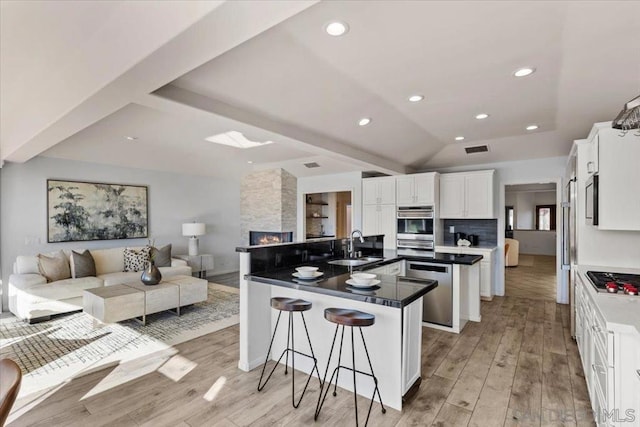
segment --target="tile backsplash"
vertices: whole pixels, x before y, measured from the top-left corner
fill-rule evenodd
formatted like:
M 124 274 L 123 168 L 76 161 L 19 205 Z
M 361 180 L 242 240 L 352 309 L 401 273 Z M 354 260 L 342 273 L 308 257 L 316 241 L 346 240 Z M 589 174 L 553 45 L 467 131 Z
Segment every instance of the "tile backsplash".
M 455 245 L 454 238 L 454 234 L 449 233 L 450 226 L 454 226 L 456 232 L 461 232 L 467 234 L 475 234 L 479 236 L 479 246 L 493 245 L 497 245 L 497 240 L 498 236 L 497 229 L 497 219 L 445 219 L 443 222 L 443 227 L 444 237 L 443 241 L 445 245 Z

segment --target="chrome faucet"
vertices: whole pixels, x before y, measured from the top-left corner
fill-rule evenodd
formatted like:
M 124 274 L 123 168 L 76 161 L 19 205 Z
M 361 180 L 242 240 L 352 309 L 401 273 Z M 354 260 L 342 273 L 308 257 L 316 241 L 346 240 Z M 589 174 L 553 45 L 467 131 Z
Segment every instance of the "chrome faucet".
M 355 258 L 354 236 L 356 233 L 359 234 L 359 239 L 361 243 L 364 243 L 363 233 L 359 230 L 353 230 L 350 237 L 349 244 L 349 258 Z

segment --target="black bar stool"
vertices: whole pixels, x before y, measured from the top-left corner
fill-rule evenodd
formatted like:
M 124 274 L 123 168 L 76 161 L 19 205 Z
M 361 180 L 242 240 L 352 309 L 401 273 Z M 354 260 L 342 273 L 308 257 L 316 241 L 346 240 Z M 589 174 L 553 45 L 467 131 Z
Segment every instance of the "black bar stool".
M 372 326 L 375 321 L 375 316 L 371 314 L 355 310 L 335 308 L 327 308 L 324 313 L 325 319 L 329 321 L 337 324 L 327 363 L 327 366 L 322 384 L 314 418 L 316 421 L 318 417 L 334 377 L 335 375 L 336 381 L 334 387 L 333 396 L 336 396 L 338 379 L 340 369 L 345 369 L 353 372 L 353 379 L 356 425 L 358 427 L 358 416 L 356 382 L 356 372 L 373 378 L 375 386 L 371 399 L 365 425 L 367 425 L 376 393 L 377 393 L 381 404 L 383 414 L 386 413 L 382 400 L 378 386 L 378 380 L 374 373 L 364 337 L 361 327 Z M 356 369 L 355 360 L 354 334 L 353 328 L 358 326 L 371 372 L 370 374 Z M 344 330 L 345 326 L 351 326 L 352 363 L 352 367 L 347 367 L 340 364 L 344 337 Z M 328 385 L 326 380 L 338 332 L 339 326 L 342 326 L 342 330 L 338 360 L 338 365 L 334 370 Z M 326 384 L 326 391 L 324 388 Z
M 279 310 L 277 321 L 260 378 L 258 387 L 258 391 L 262 391 L 271 377 L 282 358 L 286 354 L 285 365 L 285 376 L 288 372 L 288 361 L 289 353 L 291 353 L 292 365 L 292 404 L 294 408 L 298 408 L 313 375 L 314 370 L 317 372 L 320 385 L 320 374 L 317 365 L 317 360 L 313 351 L 306 323 L 303 312 L 312 309 L 312 303 L 299 299 L 279 297 L 275 297 L 271 299 L 271 307 L 275 309 Z M 283 311 L 289 312 L 289 321 L 287 335 L 287 346 L 281 355 L 263 384 L 262 381 L 273 343 L 277 330 L 280 318 Z M 295 401 L 295 361 L 294 357 L 295 353 L 313 359 L 314 366 L 308 378 L 304 388 L 297 403 Z M 299 312 L 302 318 L 305 330 L 311 351 L 310 355 L 294 350 L 294 341 L 293 312 Z

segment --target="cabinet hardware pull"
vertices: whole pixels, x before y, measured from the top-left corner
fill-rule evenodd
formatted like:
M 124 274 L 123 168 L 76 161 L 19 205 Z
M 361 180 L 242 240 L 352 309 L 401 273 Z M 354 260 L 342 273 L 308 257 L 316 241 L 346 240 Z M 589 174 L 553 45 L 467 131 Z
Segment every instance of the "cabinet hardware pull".
M 636 374 L 638 379 L 640 380 L 640 369 L 638 370 L 636 370 Z
M 594 364 L 592 364 L 592 369 L 594 372 L 601 373 L 605 373 L 606 371 L 601 366 Z
M 587 164 L 587 169 L 588 173 L 590 173 L 594 172 L 594 163 L 593 161 L 589 161 Z
M 592 329 L 595 332 L 599 332 L 597 333 L 601 332 L 601 328 L 599 326 L 595 325 L 594 326 L 593 324 Z

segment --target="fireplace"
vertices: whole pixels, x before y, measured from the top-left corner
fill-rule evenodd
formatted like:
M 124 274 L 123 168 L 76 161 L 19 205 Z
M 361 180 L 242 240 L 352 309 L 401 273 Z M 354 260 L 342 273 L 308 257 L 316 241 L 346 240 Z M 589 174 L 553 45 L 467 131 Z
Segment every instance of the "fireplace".
M 293 242 L 293 232 L 276 232 L 254 231 L 250 231 L 250 245 L 263 245 Z

